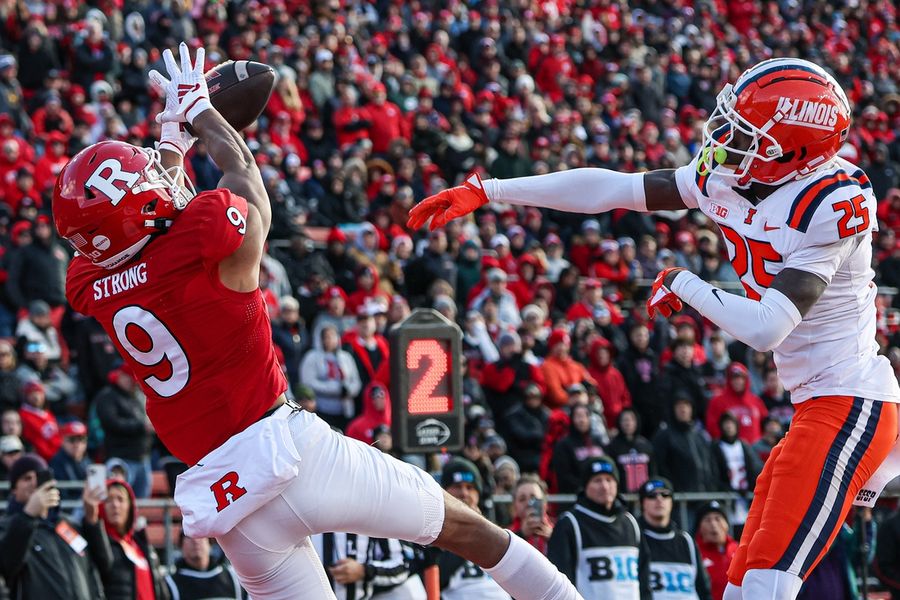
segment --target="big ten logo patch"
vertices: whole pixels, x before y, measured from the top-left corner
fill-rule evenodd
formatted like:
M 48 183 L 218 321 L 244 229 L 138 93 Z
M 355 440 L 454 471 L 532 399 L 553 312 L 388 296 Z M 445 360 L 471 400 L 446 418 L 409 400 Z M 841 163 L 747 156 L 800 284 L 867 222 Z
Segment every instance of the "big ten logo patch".
M 606 581 L 610 580 L 621 581 L 637 581 L 638 577 L 638 558 L 633 556 L 618 554 L 611 556 L 601 555 L 585 557 L 588 568 L 588 577 L 589 581 Z
M 227 473 L 217 481 L 210 486 L 210 489 L 214 494 L 217 504 L 216 509 L 219 513 L 248 492 L 238 484 L 239 477 L 236 472 L 232 471 Z

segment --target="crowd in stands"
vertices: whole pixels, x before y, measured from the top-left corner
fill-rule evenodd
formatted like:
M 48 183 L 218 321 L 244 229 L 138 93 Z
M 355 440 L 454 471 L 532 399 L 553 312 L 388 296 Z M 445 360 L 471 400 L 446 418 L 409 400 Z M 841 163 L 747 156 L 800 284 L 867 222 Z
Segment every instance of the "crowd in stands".
M 84 480 L 87 462 L 106 461 L 127 479 L 125 501 L 150 495 L 151 473 L 168 457 L 145 414 L 143 395 L 100 326 L 65 305 L 65 269 L 72 253 L 55 235 L 50 216 L 54 178 L 70 156 L 100 139 L 117 139 L 151 147 L 160 133 L 154 118 L 164 105 L 146 72 L 162 68 L 161 51 L 187 39 L 192 48 L 205 47 L 209 67 L 228 59 L 252 59 L 272 65 L 279 75 L 275 91 L 260 121 L 244 131 L 270 195 L 274 218 L 260 282 L 272 319 L 273 337 L 295 400 L 347 434 L 391 452 L 388 329 L 418 307 L 432 307 L 462 327 L 466 418 L 465 458 L 478 468 L 481 501 L 496 491 L 513 494 L 515 502 L 492 515 L 545 551 L 564 506 L 530 510 L 529 499 L 583 490 L 586 466 L 609 460 L 620 492 L 635 493 L 662 477 L 669 492 L 750 491 L 768 454 L 788 428 L 793 410 L 769 353 L 755 352 L 688 309 L 670 319 L 646 317 L 648 282 L 665 266 L 682 266 L 732 291 L 742 290 L 716 227 L 698 211 L 580 215 L 492 204 L 435 232 L 408 230 L 407 209 L 477 170 L 484 177 L 509 178 L 583 167 L 634 171 L 682 166 L 696 153 L 719 87 L 758 61 L 781 55 L 810 59 L 832 72 L 852 101 L 854 123 L 841 155 L 865 168 L 879 203 L 873 267 L 878 294 L 878 344 L 900 374 L 900 35 L 895 4 L 887 0 L 652 0 L 522 1 L 202 0 L 0 0 L 0 475 L 11 477 L 22 454 L 46 462 L 57 480 Z M 680 523 L 695 536 L 719 597 L 727 557 L 747 510 L 739 501 L 735 507 L 703 507 L 695 523 Z M 214 189 L 220 174 L 199 139 L 185 161 L 198 190 Z M 188 539 L 185 560 L 210 568 L 209 548 Z M 132 548 L 128 524 L 90 530 Z M 900 598 L 895 554 L 878 571 Z M 895 523 L 881 530 L 895 532 L 882 546 L 892 548 L 900 537 Z

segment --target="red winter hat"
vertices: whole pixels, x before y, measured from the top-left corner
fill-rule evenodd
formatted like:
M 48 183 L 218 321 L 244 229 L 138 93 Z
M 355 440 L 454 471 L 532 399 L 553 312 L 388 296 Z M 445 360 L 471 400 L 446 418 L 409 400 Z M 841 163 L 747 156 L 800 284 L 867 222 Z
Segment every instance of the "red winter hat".
M 347 295 L 345 291 L 340 287 L 335 284 L 327 289 L 325 293 L 321 297 L 321 303 L 326 304 L 333 298 L 341 297 L 346 303 L 347 299 Z
M 333 227 L 330 231 L 327 237 L 327 244 L 335 241 L 343 243 L 347 243 L 347 236 L 343 231 L 336 227 Z
M 562 343 L 571 343 L 570 337 L 567 331 L 563 329 L 554 329 L 548 339 L 548 350 L 551 351 L 558 345 Z
M 62 424 L 59 429 L 61 437 L 70 437 L 87 436 L 87 428 L 82 422 L 75 420 L 77 421 L 72 421 Z

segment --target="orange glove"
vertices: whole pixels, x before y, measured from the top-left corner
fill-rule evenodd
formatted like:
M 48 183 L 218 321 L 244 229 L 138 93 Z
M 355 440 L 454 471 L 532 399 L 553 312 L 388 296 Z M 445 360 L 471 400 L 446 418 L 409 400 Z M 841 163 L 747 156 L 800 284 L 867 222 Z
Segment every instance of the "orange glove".
M 452 220 L 470 213 L 489 202 L 480 177 L 477 173 L 473 172 L 468 176 L 462 185 L 447 189 L 425 199 L 410 210 L 407 225 L 410 229 L 417 230 L 431 217 L 430 231 L 444 226 Z
M 680 298 L 665 285 L 665 279 L 669 274 L 685 270 L 680 267 L 671 267 L 665 269 L 658 274 L 651 288 L 651 294 L 647 301 L 647 310 L 651 320 L 657 311 L 665 317 L 668 318 L 675 312 L 682 310 L 683 304 Z

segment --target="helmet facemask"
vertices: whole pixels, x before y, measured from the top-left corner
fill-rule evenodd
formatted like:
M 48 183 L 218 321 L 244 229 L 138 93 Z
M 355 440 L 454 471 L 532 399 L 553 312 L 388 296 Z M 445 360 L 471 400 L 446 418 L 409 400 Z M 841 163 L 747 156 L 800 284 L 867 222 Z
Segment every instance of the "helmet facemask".
M 755 126 L 739 114 L 735 109 L 737 99 L 731 84 L 727 84 L 717 96 L 717 105 L 704 126 L 703 150 L 698 163 L 698 170 L 703 174 L 714 173 L 719 176 L 737 179 L 738 185 L 747 185 L 751 182 L 750 169 L 756 160 L 770 162 L 783 156 L 783 149 L 776 139 L 767 132 L 776 121 L 771 120 L 761 128 Z M 715 170 L 717 165 L 727 165 L 728 168 Z M 739 158 L 740 162 L 735 168 L 730 165 Z M 760 152 L 761 147 L 765 147 L 764 152 Z
M 196 191 L 192 183 L 181 166 L 172 166 L 167 169 L 162 166 L 160 151 L 150 148 L 139 148 L 148 158 L 148 163 L 143 171 L 144 181 L 133 188 L 135 194 L 154 189 L 162 189 L 167 192 L 176 210 L 183 210 L 196 195 Z

